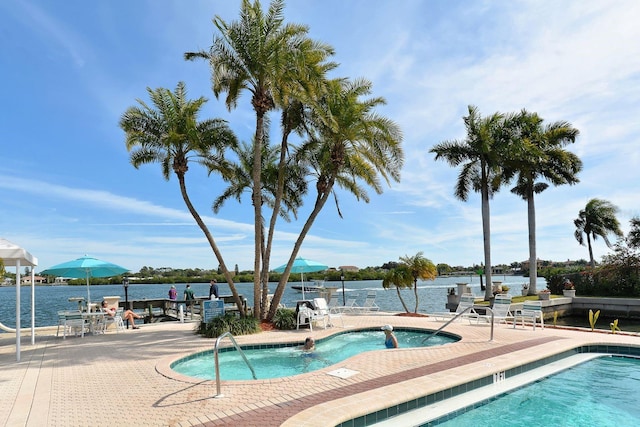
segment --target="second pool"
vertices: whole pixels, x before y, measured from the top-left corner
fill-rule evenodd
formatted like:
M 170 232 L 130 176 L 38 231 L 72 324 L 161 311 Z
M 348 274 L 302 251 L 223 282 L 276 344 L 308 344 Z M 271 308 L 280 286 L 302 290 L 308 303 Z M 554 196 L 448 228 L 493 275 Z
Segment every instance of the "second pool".
M 318 370 L 337 363 L 357 354 L 375 350 L 386 350 L 384 344 L 384 333 L 378 329 L 349 331 L 316 340 L 315 352 L 307 353 L 302 351 L 300 347 L 303 343 L 273 344 L 242 346 L 243 352 L 255 370 L 257 379 L 264 379 L 286 377 Z M 187 376 L 210 380 L 215 380 L 215 370 L 213 349 L 186 357 L 173 363 L 171 367 L 174 371 Z M 423 343 L 424 339 L 434 331 L 404 328 L 398 328 L 394 331 L 399 343 L 399 348 L 422 347 L 441 345 L 458 341 L 461 337 L 442 332 Z M 238 352 L 232 347 L 219 348 L 220 380 L 252 380 L 251 372 Z

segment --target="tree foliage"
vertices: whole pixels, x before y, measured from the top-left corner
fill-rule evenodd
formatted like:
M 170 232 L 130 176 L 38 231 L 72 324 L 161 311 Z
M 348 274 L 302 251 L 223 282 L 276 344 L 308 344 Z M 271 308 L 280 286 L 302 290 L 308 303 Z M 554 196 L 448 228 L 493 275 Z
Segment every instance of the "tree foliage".
M 619 237 L 623 235 L 619 222 L 616 217 L 618 208 L 610 202 L 596 198 L 589 200 L 585 208 L 580 210 L 578 218 L 573 221 L 576 228 L 574 235 L 580 245 L 585 245 L 585 238 L 589 251 L 591 268 L 595 268 L 595 263 L 591 240 L 595 241 L 600 236 L 608 247 L 612 249 L 612 245 L 608 238 L 609 233 Z

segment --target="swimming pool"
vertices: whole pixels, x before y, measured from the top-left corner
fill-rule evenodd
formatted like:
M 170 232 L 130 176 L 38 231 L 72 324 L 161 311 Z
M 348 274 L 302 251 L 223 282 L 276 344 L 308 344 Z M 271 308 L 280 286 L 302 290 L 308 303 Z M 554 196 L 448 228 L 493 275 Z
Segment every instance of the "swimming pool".
M 597 358 L 568 369 L 552 376 L 520 388 L 447 420 L 425 423 L 420 426 L 467 427 L 482 425 L 489 425 L 493 427 L 548 426 L 640 426 L 640 406 L 637 401 L 640 396 L 640 359 L 614 356 Z
M 316 340 L 315 351 L 309 354 L 300 350 L 301 342 L 296 343 L 242 346 L 243 352 L 255 370 L 257 379 L 281 378 L 310 372 L 335 364 L 357 354 L 369 351 L 384 349 L 384 333 L 378 329 L 369 329 L 365 330 L 347 331 L 321 339 Z M 202 379 L 215 380 L 213 349 L 186 357 L 171 364 L 171 369 L 181 374 Z M 441 345 L 458 341 L 461 337 L 442 332 L 422 344 L 423 339 L 434 331 L 398 327 L 394 332 L 398 340 L 400 348 L 425 347 Z M 241 356 L 232 346 L 219 349 L 220 380 L 252 380 L 251 373 Z
M 640 408 L 636 402 L 640 393 L 640 348 L 614 345 L 586 345 L 502 372 L 502 377 L 490 377 L 464 384 L 351 420 L 338 425 L 342 427 L 355 425 L 383 427 L 430 426 L 469 426 L 490 423 L 493 427 L 546 425 L 579 426 L 585 425 L 614 426 L 640 425 Z

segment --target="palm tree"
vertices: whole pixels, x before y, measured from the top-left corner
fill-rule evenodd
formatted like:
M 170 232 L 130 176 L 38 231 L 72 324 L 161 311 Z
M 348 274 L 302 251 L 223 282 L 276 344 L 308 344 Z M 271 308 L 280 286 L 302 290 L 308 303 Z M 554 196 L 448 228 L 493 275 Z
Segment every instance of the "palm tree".
M 419 304 L 417 286 L 417 279 L 426 280 L 434 280 L 437 275 L 437 271 L 436 267 L 431 260 L 423 257 L 423 252 L 418 252 L 417 255 L 400 257 L 400 262 L 406 266 L 412 278 L 415 297 L 415 306 L 414 313 L 417 313 Z
M 640 217 L 636 216 L 630 219 L 630 225 L 631 227 L 627 237 L 627 242 L 629 247 L 636 249 L 640 248 Z
M 464 140 L 445 141 L 434 146 L 429 152 L 436 153 L 435 160 L 443 159 L 453 167 L 462 166 L 459 174 L 454 193 L 459 200 L 466 201 L 471 190 L 481 193 L 482 215 L 484 246 L 484 259 L 486 282 L 485 299 L 489 300 L 492 296 L 491 285 L 490 217 L 489 199 L 498 191 L 503 182 L 501 165 L 509 138 L 505 125 L 509 119 L 498 113 L 485 118 L 481 117 L 475 106 L 468 106 L 469 115 L 463 118 L 467 134 Z
M 529 295 L 536 295 L 537 271 L 536 238 L 536 223 L 534 195 L 540 193 L 549 187 L 548 182 L 535 182 L 540 179 L 546 180 L 555 186 L 567 184 L 572 185 L 579 182 L 577 175 L 582 168 L 582 162 L 576 155 L 564 149 L 566 145 L 574 142 L 580 132 L 567 122 L 559 121 L 543 126 L 543 119 L 536 114 L 522 110 L 514 119 L 514 143 L 515 149 L 511 153 L 514 157 L 506 162 L 512 167 L 514 171 L 506 171 L 507 177 L 512 172 L 517 174 L 517 183 L 510 191 L 527 201 L 528 213 L 529 247 Z
M 401 145 L 402 136 L 399 127 L 392 121 L 376 113 L 374 108 L 385 103 L 383 98 L 360 99 L 371 94 L 371 83 L 365 80 L 351 82 L 346 79 L 337 79 L 327 82 L 327 92 L 313 112 L 313 126 L 309 139 L 297 150 L 297 158 L 313 169 L 316 177 L 316 189 L 317 193 L 314 205 L 296 241 L 285 271 L 282 276 L 274 293 L 268 318 L 272 319 L 285 288 L 291 267 L 306 236 L 316 218 L 333 193 L 340 217 L 339 203 L 333 189 L 336 184 L 355 195 L 358 200 L 369 201 L 369 197 L 361 182 L 371 187 L 379 194 L 383 191 L 379 175 L 389 184 L 390 180 L 399 181 L 401 168 L 404 160 Z
M 302 199 L 308 190 L 308 185 L 305 179 L 307 173 L 306 169 L 295 164 L 290 164 L 285 167 L 280 167 L 278 163 L 280 152 L 277 147 L 264 142 L 263 147 L 262 174 L 261 179 L 263 191 L 263 204 L 269 207 L 274 211 L 268 232 L 263 234 L 261 253 L 263 260 L 263 269 L 267 269 L 266 274 L 261 280 L 262 286 L 262 292 L 261 307 L 266 307 L 268 292 L 268 262 L 271 245 L 273 238 L 276 219 L 278 216 L 290 223 L 292 214 L 296 219 L 298 210 L 302 203 Z M 238 157 L 238 162 L 234 167 L 234 172 L 227 188 L 214 202 L 213 211 L 217 213 L 229 198 L 235 198 L 239 203 L 243 194 L 252 188 L 251 172 L 253 163 L 253 147 L 243 143 L 235 152 Z M 267 313 L 260 309 L 260 318 L 265 317 Z M 279 179 L 281 169 L 283 173 L 283 180 Z
M 130 154 L 130 162 L 137 170 L 142 164 L 161 163 L 164 180 L 169 180 L 172 172 L 176 175 L 183 199 L 189 211 L 206 237 L 220 265 L 238 306 L 242 307 L 242 303 L 234 285 L 232 277 L 226 267 L 221 253 L 212 235 L 191 202 L 186 188 L 185 177 L 191 159 L 224 176 L 228 176 L 231 171 L 230 165 L 224 158 L 225 148 L 233 148 L 237 143 L 235 136 L 223 119 L 210 119 L 198 121 L 199 112 L 207 100 L 203 97 L 188 101 L 184 82 L 178 82 L 175 92 L 162 88 L 153 89 L 146 88 L 154 107 L 148 106 L 144 101 L 138 100 L 139 105 L 128 108 L 122 116 L 119 125 L 126 133 L 125 145 Z
M 208 60 L 212 71 L 212 88 L 216 98 L 225 91 L 227 95 L 225 102 L 229 110 L 235 107 L 242 91 L 246 89 L 251 92 L 251 102 L 256 114 L 255 136 L 253 140 L 252 191 L 252 202 L 254 209 L 254 298 L 255 316 L 260 318 L 261 294 L 260 290 L 261 250 L 263 241 L 261 172 L 262 148 L 265 115 L 277 107 L 277 101 L 283 98 L 290 88 L 299 87 L 310 89 L 314 86 L 304 84 L 323 77 L 324 67 L 318 66 L 334 51 L 328 46 L 307 39 L 308 27 L 300 25 L 284 23 L 284 0 L 273 0 L 265 15 L 259 1 L 243 0 L 239 20 L 228 24 L 217 15 L 213 22 L 220 34 L 215 36 L 212 45 L 208 51 L 185 53 L 185 59 L 189 60 L 199 58 Z
M 413 276 L 406 264 L 402 264 L 388 271 L 383 278 L 382 285 L 384 289 L 388 289 L 392 286 L 395 287 L 397 294 L 406 313 L 410 312 L 407 305 L 402 297 L 400 290 L 406 288 L 410 288 L 414 282 Z
M 590 264 L 592 268 L 595 268 L 591 239 L 596 240 L 598 236 L 602 237 L 608 247 L 611 248 L 612 246 L 608 239 L 608 234 L 613 234 L 619 237 L 623 235 L 619 222 L 616 217 L 618 210 L 616 206 L 605 200 L 594 198 L 589 201 L 584 209 L 580 210 L 578 218 L 573 221 L 576 227 L 575 236 L 578 242 L 583 246 L 585 241 L 585 234 L 590 257 Z

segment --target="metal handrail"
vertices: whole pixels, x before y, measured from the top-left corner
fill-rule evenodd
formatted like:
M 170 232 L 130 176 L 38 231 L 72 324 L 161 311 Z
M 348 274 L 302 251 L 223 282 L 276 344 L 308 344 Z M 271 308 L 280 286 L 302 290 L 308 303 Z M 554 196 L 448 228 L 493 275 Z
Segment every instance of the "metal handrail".
M 219 368 L 218 348 L 220 343 L 223 338 L 228 337 L 236 349 L 242 357 L 247 365 L 251 371 L 253 379 L 257 379 L 254 369 L 247 358 L 242 350 L 235 340 L 233 336 L 230 332 L 225 332 L 217 338 L 214 348 L 215 371 L 216 379 L 216 393 L 217 391 L 216 398 L 224 397 L 221 393 L 220 373 Z
M 491 324 L 490 337 L 489 342 L 493 341 L 494 331 L 494 312 L 491 307 L 471 305 L 473 306 L 468 307 L 461 312 L 456 314 L 455 316 L 430 335 L 423 339 L 422 344 L 431 338 L 436 335 L 451 323 L 467 312 L 476 308 L 480 308 L 488 310 L 491 312 Z

